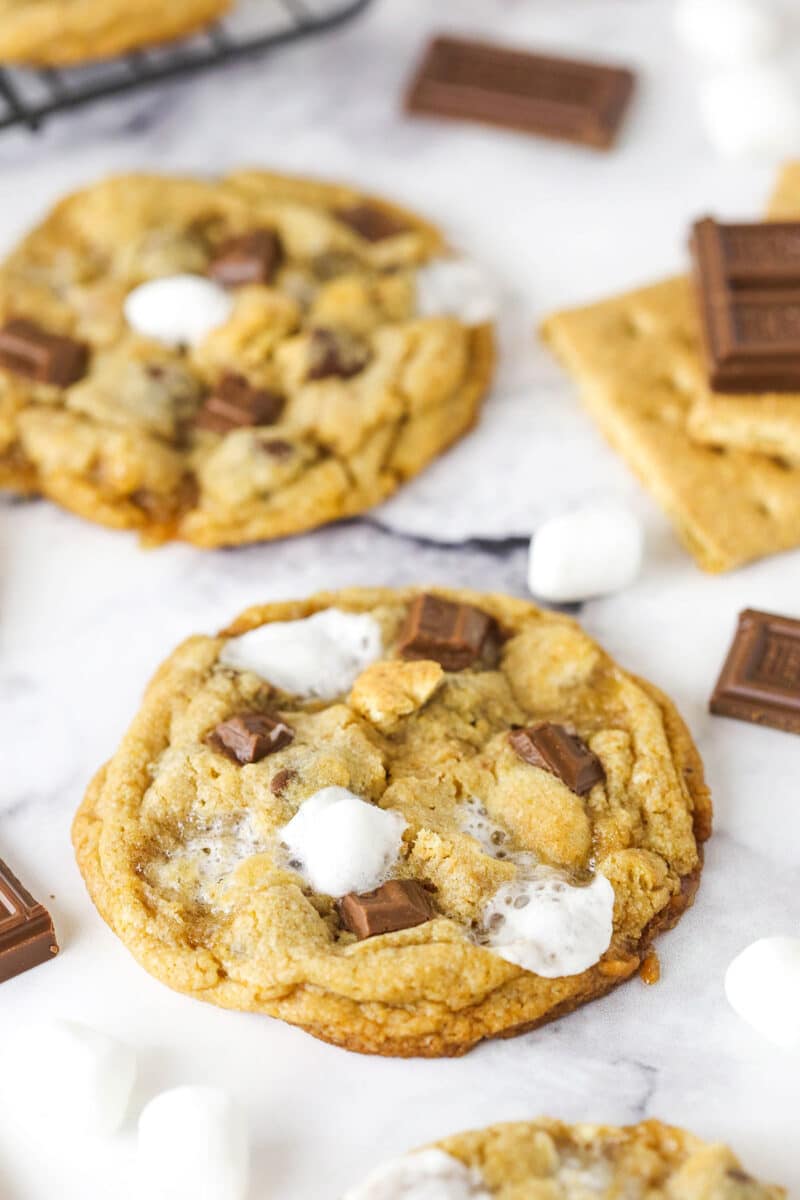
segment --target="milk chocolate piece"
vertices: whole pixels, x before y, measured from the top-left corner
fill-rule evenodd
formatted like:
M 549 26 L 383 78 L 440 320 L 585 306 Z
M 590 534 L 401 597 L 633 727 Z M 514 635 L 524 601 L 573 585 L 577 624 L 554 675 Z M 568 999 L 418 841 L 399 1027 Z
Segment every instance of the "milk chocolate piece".
M 703 340 L 711 388 L 723 392 L 800 391 L 800 222 L 725 225 L 708 218 L 694 224 L 691 242 Z
M 271 424 L 278 420 L 284 405 L 283 397 L 272 390 L 255 388 L 243 376 L 233 373 L 226 373 L 206 399 L 196 418 L 197 427 L 213 432 L 223 434 L 233 429 Z
M 436 915 L 436 909 L 427 890 L 418 882 L 411 880 L 391 880 L 372 891 L 360 894 L 350 893 L 343 897 L 338 906 L 343 925 L 361 940 L 377 935 L 413 927 L 431 920 Z
M 428 659 L 439 662 L 446 671 L 459 671 L 471 665 L 480 657 L 489 643 L 497 639 L 498 631 L 495 620 L 486 613 L 472 606 L 453 602 L 428 593 L 415 597 L 409 608 L 404 626 L 401 631 L 398 652 L 404 659 Z
M 740 614 L 733 642 L 710 701 L 710 712 L 717 714 L 800 734 L 800 620 L 749 609 Z
M 43 906 L 36 902 L 4 862 L 0 859 L 0 983 L 52 959 L 59 952 L 51 916 Z
M 278 233 L 269 229 L 259 229 L 228 239 L 219 246 L 208 268 L 208 274 L 224 287 L 232 288 L 252 284 L 270 284 L 284 256 Z
M 333 376 L 344 378 L 349 378 L 361 372 L 369 360 L 370 355 L 369 348 L 361 339 L 346 331 L 327 328 L 317 328 L 312 331 L 309 347 L 309 358 L 306 376 L 307 380 L 316 380 Z
M 585 795 L 595 784 L 605 779 L 604 769 L 600 761 L 583 740 L 562 726 L 554 723 L 544 722 L 514 731 L 509 734 L 509 742 L 516 753 L 523 761 L 550 772 L 562 780 L 570 790 L 579 795 Z
M 290 744 L 294 738 L 294 731 L 277 715 L 255 712 L 238 714 L 217 725 L 207 738 L 208 744 L 234 761 L 244 765 L 256 762 Z
M 297 776 L 297 772 L 288 768 L 283 768 L 276 773 L 272 778 L 270 782 L 270 790 L 275 795 L 280 797 L 290 782 Z
M 52 334 L 32 321 L 20 318 L 9 320 L 0 330 L 0 366 L 38 382 L 65 388 L 84 376 L 88 362 L 88 348 L 86 344 L 66 336 Z
M 367 241 L 376 242 L 408 231 L 408 226 L 400 222 L 392 213 L 378 206 L 363 203 L 335 210 L 334 215 L 342 222 Z
M 514 50 L 476 41 L 439 36 L 430 44 L 407 96 L 406 105 L 409 112 L 481 122 L 582 144 L 605 150 L 613 143 L 632 93 L 634 76 L 629 70 Z

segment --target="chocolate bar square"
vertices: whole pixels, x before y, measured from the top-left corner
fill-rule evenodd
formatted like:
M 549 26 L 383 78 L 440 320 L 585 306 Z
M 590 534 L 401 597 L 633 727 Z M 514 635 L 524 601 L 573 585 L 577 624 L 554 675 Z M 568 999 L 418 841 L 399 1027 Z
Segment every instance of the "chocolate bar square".
M 710 701 L 710 712 L 800 734 L 800 620 L 749 609 L 741 612 L 733 642 Z

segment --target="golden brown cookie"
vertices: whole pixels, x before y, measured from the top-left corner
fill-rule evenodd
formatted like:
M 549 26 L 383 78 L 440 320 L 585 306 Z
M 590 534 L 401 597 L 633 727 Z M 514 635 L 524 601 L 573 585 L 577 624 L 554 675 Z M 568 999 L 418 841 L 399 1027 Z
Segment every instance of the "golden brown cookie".
M 45 66 L 68 65 L 112 56 L 186 35 L 216 19 L 230 7 L 231 0 L 110 0 L 0 0 L 0 62 Z
M 612 446 L 619 452 L 674 523 L 678 535 L 702 568 L 714 572 L 727 570 L 748 561 L 800 545 L 800 470 L 777 458 L 705 445 L 693 438 L 689 422 L 696 403 L 706 387 L 695 298 L 688 279 L 680 277 L 585 307 L 552 315 L 544 323 L 542 334 L 579 384 L 583 402 Z
M 365 1182 L 347 1192 L 343 1200 L 411 1200 L 416 1195 L 440 1195 L 444 1200 L 586 1200 L 590 1197 L 646 1197 L 657 1200 L 781 1200 L 786 1194 L 784 1188 L 759 1182 L 745 1171 L 736 1155 L 724 1145 L 707 1143 L 681 1129 L 651 1119 L 634 1126 L 618 1127 L 583 1124 L 570 1126 L 555 1120 L 543 1120 L 504 1124 L 454 1136 L 377 1169 Z
M 710 800 L 697 750 L 673 705 L 659 690 L 622 670 L 569 618 L 502 595 L 438 590 L 355 589 L 251 608 L 218 637 L 190 637 L 160 668 L 120 749 L 93 780 L 73 826 L 77 860 L 100 913 L 146 969 L 172 987 L 218 1005 L 273 1015 L 355 1051 L 393 1055 L 456 1055 L 487 1037 L 518 1034 L 586 1003 L 637 974 L 658 931 L 674 925 L 695 896 L 711 821 Z
M 151 543 L 174 537 L 209 547 L 279 537 L 364 511 L 384 499 L 474 424 L 492 372 L 492 326 L 474 303 L 463 321 L 456 312 L 465 296 L 443 293 L 440 279 L 461 266 L 433 227 L 404 210 L 344 187 L 250 171 L 219 181 L 147 175 L 115 177 L 64 199 L 0 269 L 0 486 L 46 496 L 89 519 L 120 528 L 135 528 Z

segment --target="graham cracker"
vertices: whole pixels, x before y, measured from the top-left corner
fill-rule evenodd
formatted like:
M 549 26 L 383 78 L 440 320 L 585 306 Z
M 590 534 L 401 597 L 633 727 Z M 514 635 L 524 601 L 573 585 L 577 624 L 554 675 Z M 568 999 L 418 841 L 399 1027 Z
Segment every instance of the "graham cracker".
M 683 276 L 586 307 L 554 314 L 545 321 L 542 334 L 579 382 L 584 403 L 611 444 L 619 451 L 672 520 L 682 541 L 704 570 L 722 572 L 754 559 L 800 545 L 800 468 L 788 466 L 785 461 L 730 448 L 706 446 L 693 441 L 688 430 L 689 415 L 701 392 L 704 372 L 695 299 L 689 281 Z
M 791 393 L 727 394 L 711 391 L 704 379 L 689 418 L 689 435 L 701 442 L 746 450 L 778 457 L 791 465 L 800 467 L 800 392 Z M 800 220 L 800 161 L 785 165 L 779 175 L 767 212 L 767 220 Z

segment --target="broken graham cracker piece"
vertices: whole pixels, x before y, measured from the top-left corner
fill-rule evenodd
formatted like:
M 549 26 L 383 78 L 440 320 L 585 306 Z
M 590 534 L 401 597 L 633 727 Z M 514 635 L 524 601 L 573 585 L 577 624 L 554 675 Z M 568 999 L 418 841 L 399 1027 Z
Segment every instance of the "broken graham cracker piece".
M 690 412 L 705 383 L 696 306 L 690 282 L 682 276 L 589 306 L 555 314 L 545 320 L 542 335 L 580 385 L 582 401 L 610 443 L 624 458 L 674 523 L 678 535 L 703 569 L 717 572 L 800 545 L 800 472 L 766 457 L 733 450 L 722 452 L 692 440 L 688 427 Z
M 437 662 L 426 660 L 411 661 L 382 661 L 371 664 L 357 678 L 352 688 L 348 701 L 351 707 L 374 726 L 384 732 L 390 732 L 406 717 L 420 708 L 431 698 L 444 677 L 443 667 Z
M 509 734 L 509 741 L 516 754 L 525 762 L 554 774 L 572 791 L 582 797 L 597 783 L 605 780 L 605 771 L 599 759 L 582 739 L 563 726 L 549 722 L 541 722 L 533 726 L 513 731 Z
M 426 593 L 415 597 L 409 607 L 405 623 L 400 634 L 398 653 L 404 659 L 428 659 L 439 663 L 447 671 L 460 671 L 470 666 L 482 657 L 486 649 L 500 637 L 497 623 L 490 615 L 472 606 L 450 601 L 435 595 Z
M 736 633 L 709 705 L 712 713 L 800 734 L 800 620 L 749 609 L 740 614 Z
M 361 893 L 349 893 L 343 897 L 338 906 L 343 925 L 361 940 L 374 936 L 417 926 L 431 920 L 437 913 L 428 890 L 416 880 L 390 880 L 371 892 Z
M 36 966 L 47 962 L 57 954 L 59 950 L 51 917 L 43 905 L 37 903 L 4 862 L 0 859 L 0 984 Z

